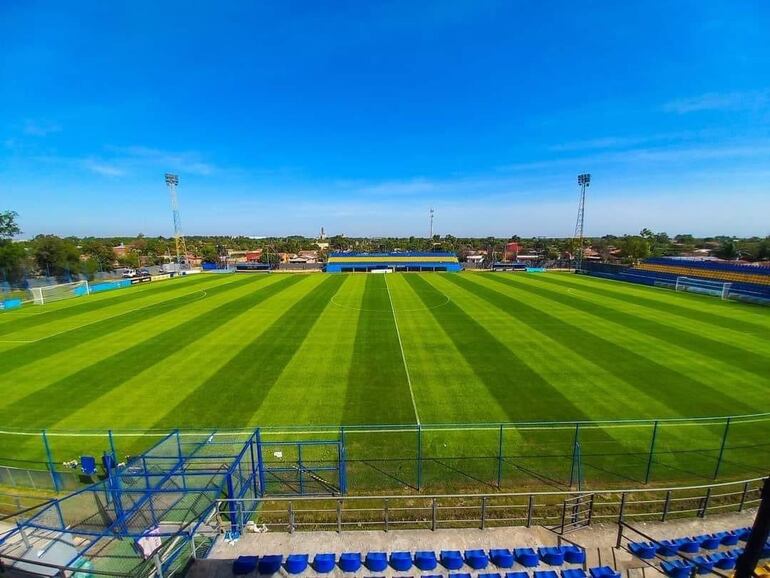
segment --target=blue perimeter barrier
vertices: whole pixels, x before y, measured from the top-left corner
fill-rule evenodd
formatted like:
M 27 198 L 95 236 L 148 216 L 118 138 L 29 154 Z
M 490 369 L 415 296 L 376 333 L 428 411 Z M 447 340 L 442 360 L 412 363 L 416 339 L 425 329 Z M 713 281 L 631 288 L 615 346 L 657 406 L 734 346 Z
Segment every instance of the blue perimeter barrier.
M 0 310 L 8 310 L 17 309 L 21 308 L 22 304 L 21 299 L 15 298 L 13 299 L 8 299 L 0 301 Z
M 122 288 L 130 287 L 132 284 L 131 279 L 123 279 L 121 280 L 99 283 L 90 286 L 90 292 L 95 293 L 107 291 Z M 83 294 L 85 294 L 85 290 L 83 287 Z

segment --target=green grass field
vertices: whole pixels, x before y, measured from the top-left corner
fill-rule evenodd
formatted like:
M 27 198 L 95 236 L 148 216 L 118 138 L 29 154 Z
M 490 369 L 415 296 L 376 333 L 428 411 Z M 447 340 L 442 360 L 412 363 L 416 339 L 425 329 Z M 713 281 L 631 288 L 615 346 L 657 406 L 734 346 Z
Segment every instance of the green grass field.
M 507 454 L 518 456 L 510 470 L 542 480 L 562 480 L 572 461 L 574 427 L 475 428 L 455 433 L 429 427 L 436 424 L 678 418 L 770 412 L 770 311 L 762 307 L 567 274 L 462 274 L 326 275 L 201 275 L 0 313 L 0 372 L 2 431 L 137 430 L 176 428 L 214 429 L 279 426 L 390 424 L 410 426 L 382 434 L 350 431 L 348 443 L 363 452 L 409 460 L 415 444 L 414 424 L 424 425 L 419 452 L 435 461 L 422 476 L 438 485 L 456 469 L 459 477 L 489 483 L 494 465 L 472 465 L 473 456 L 497 456 L 501 438 Z M 619 427 L 585 427 L 580 435 L 587 479 L 634 482 L 644 477 L 653 424 Z M 695 426 L 665 422 L 656 433 L 655 479 L 709 479 L 723 435 L 724 421 Z M 768 421 L 753 419 L 733 422 L 720 475 L 762 474 L 768 461 Z M 6 459 L 40 461 L 39 437 L 0 435 L 0 450 Z M 79 455 L 70 438 L 52 437 L 56 461 Z M 391 476 L 403 483 L 406 465 Z M 680 446 L 693 452 L 675 453 Z

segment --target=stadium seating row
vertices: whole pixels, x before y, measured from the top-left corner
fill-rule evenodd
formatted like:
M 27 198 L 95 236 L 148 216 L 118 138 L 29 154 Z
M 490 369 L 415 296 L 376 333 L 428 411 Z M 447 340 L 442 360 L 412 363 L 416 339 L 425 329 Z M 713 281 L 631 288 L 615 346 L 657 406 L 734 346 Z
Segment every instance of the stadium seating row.
M 336 252 L 329 255 L 325 268 L 326 272 L 362 272 L 385 269 L 400 271 L 460 271 L 462 267 L 459 263 L 457 256 L 453 253 L 439 252 L 435 253 L 415 252 L 371 253 L 345 253 Z
M 364 556 L 359 552 L 344 553 L 338 556 L 332 553 L 317 553 L 311 562 L 308 554 L 291 554 L 284 559 L 283 555 L 243 556 L 234 562 L 233 572 L 237 574 L 247 574 L 256 568 L 261 575 L 275 574 L 283 566 L 288 574 L 300 574 L 310 567 L 317 573 L 324 574 L 331 572 L 337 566 L 344 572 L 357 572 L 363 567 L 372 572 L 383 572 L 389 567 L 398 572 L 408 572 L 414 567 L 420 571 L 433 571 L 441 564 L 446 570 L 457 571 L 467 565 L 471 570 L 484 570 L 491 564 L 502 569 L 510 569 L 517 563 L 524 568 L 536 568 L 541 562 L 550 566 L 560 566 L 566 564 L 585 564 L 585 550 L 576 546 L 566 546 L 531 548 L 499 549 L 484 550 L 473 549 L 462 552 L 455 550 L 442 550 L 437 558 L 434 551 L 402 552 L 369 552 Z M 516 572 L 506 574 L 506 578 L 528 578 L 527 571 L 520 571 L 518 577 Z M 585 578 L 585 574 L 580 575 L 563 572 L 561 578 Z M 535 571 L 535 578 L 558 578 L 555 574 L 538 576 L 542 572 Z M 597 575 L 591 578 L 606 578 Z M 459 578 L 459 574 L 451 576 Z
M 648 285 L 658 285 L 662 283 L 667 284 L 673 288 L 679 275 L 671 273 L 667 273 L 656 271 L 651 271 L 632 267 L 621 273 L 613 273 L 591 272 L 591 276 L 604 277 Z M 763 297 L 770 300 L 770 285 L 761 285 L 732 281 L 731 292 L 751 296 Z M 695 277 L 692 274 L 688 277 Z
M 694 557 L 686 559 L 665 560 L 661 564 L 661 569 L 664 573 L 672 578 L 689 578 L 693 573 L 702 574 L 712 573 L 713 569 L 728 570 L 734 569 L 738 558 L 743 552 L 743 548 L 735 548 L 718 551 L 721 547 L 728 547 L 737 545 L 739 541 L 747 541 L 751 532 L 750 528 L 739 529 L 689 537 L 683 537 L 652 542 L 630 542 L 629 547 L 630 552 L 642 560 L 652 559 L 658 556 L 667 558 L 685 554 L 698 554 Z M 762 558 L 770 558 L 770 542 L 762 550 Z M 707 550 L 707 554 L 700 554 L 700 550 Z
M 680 552 L 685 553 L 697 553 L 700 549 L 709 550 L 715 550 L 722 546 L 734 546 L 740 541 L 746 541 L 750 533 L 750 528 L 743 528 L 735 530 L 689 537 L 683 537 L 654 542 L 631 542 L 628 547 L 632 553 L 641 559 L 650 559 L 658 555 L 668 557 L 676 555 Z
M 770 272 L 765 273 L 759 272 L 749 272 L 727 271 L 715 269 L 707 269 L 683 265 L 664 264 L 645 262 L 641 262 L 634 267 L 635 270 L 651 271 L 658 273 L 667 273 L 676 276 L 683 276 L 700 278 L 719 281 L 730 282 L 748 283 L 757 285 L 770 286 Z

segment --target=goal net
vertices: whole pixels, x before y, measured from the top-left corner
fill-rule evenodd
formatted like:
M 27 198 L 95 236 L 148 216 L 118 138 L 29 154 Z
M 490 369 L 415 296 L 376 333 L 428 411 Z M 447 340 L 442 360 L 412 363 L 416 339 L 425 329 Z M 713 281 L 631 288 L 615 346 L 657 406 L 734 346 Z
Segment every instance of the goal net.
M 90 288 L 87 281 L 76 282 L 30 288 L 34 304 L 44 304 L 90 294 Z
M 722 299 L 728 299 L 732 284 L 728 282 L 715 281 L 679 276 L 676 280 L 675 290 L 718 296 Z

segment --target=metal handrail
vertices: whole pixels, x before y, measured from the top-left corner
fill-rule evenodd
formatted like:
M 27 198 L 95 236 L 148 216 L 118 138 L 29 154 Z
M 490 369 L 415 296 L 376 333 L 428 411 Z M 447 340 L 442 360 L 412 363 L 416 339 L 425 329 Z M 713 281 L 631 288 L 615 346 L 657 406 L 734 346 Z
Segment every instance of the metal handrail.
M 625 519 L 659 519 L 663 521 L 670 516 L 705 517 L 709 511 L 731 509 L 740 511 L 759 502 L 754 496 L 759 490 L 758 483 L 765 478 L 755 478 L 747 480 L 704 485 L 663 488 L 633 488 L 625 490 L 599 490 L 591 492 L 563 491 L 474 494 L 395 495 L 385 496 L 284 496 L 230 500 L 221 498 L 216 505 L 223 511 L 231 509 L 228 502 L 238 502 L 243 521 L 259 514 L 261 522 L 271 527 L 285 528 L 290 532 L 305 528 L 336 527 L 338 532 L 349 527 L 382 528 L 408 526 L 431 527 L 466 527 L 473 524 L 482 529 L 489 525 L 546 524 L 563 523 L 562 506 L 578 497 L 588 498 L 584 512 L 589 521 L 596 520 L 621 522 Z M 633 500 L 627 498 L 639 493 L 658 494 L 657 498 Z M 716 494 L 712 489 L 742 485 L 741 491 L 726 491 Z M 526 503 L 499 503 L 514 498 L 527 498 Z M 220 516 L 217 531 L 223 531 L 224 527 Z M 698 492 L 692 495 L 678 496 L 679 492 Z M 689 503 L 697 507 L 675 508 Z M 417 501 L 417 504 L 403 504 L 403 501 Z M 522 510 L 526 510 L 526 516 L 516 516 Z M 650 506 L 653 511 L 637 511 Z M 605 496 L 603 500 L 594 499 L 599 495 Z M 297 502 L 308 507 L 296 507 Z M 330 504 L 327 509 L 318 504 Z
M 748 479 L 690 486 L 654 487 L 618 489 L 599 489 L 587 491 L 570 490 L 556 491 L 506 492 L 454 494 L 406 494 L 333 496 L 320 496 L 316 495 L 300 496 L 271 496 L 264 498 L 251 498 L 252 501 L 268 500 L 272 502 L 299 501 L 324 501 L 332 499 L 340 499 L 346 501 L 397 499 L 452 499 L 463 498 L 467 499 L 487 497 L 502 498 L 537 496 L 578 496 L 588 494 L 624 494 L 695 490 L 751 483 L 763 481 L 767 476 Z M 687 496 L 686 499 L 696 499 L 703 496 Z

